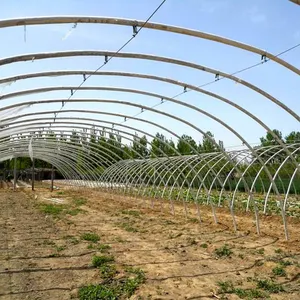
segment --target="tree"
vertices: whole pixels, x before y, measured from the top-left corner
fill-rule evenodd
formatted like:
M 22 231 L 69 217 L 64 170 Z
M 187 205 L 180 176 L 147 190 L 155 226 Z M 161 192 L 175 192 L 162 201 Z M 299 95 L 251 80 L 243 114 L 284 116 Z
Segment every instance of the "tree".
M 195 154 L 198 152 L 196 152 L 198 148 L 196 143 L 194 139 L 190 136 L 183 134 L 179 140 L 178 139 L 177 148 L 178 152 L 183 155 L 188 155 Z
M 291 143 L 300 142 L 300 133 L 299 131 L 295 132 L 297 131 L 293 131 L 285 137 L 286 143 Z
M 132 148 L 135 152 L 132 153 L 132 154 L 134 158 L 138 158 L 137 152 L 141 157 L 146 158 L 149 154 L 149 152 L 147 148 L 148 140 L 147 142 L 147 137 L 144 135 L 141 137 L 138 136 L 136 132 L 133 138 L 133 144 Z M 137 153 L 135 153 L 136 151 Z
M 171 140 L 167 140 L 165 136 L 163 134 L 157 133 L 154 139 L 152 140 L 151 145 L 151 151 L 150 153 L 151 157 L 159 156 L 159 157 L 168 155 L 169 156 L 175 155 L 175 146 L 173 141 Z
M 270 132 L 267 132 L 266 136 L 260 138 L 261 146 L 267 146 L 276 145 L 280 144 L 278 142 L 273 136 Z M 282 134 L 279 130 L 275 129 L 271 131 L 282 141 L 283 141 Z
M 202 147 L 201 146 L 201 151 L 207 153 L 216 152 L 220 150 L 219 146 L 218 146 L 212 141 L 215 141 L 214 136 L 209 130 L 206 134 L 208 136 L 203 136 Z

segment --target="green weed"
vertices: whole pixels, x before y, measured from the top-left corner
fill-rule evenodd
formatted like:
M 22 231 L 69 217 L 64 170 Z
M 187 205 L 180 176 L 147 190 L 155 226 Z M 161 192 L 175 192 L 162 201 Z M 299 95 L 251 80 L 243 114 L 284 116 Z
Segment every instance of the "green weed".
M 101 253 L 105 253 L 108 252 L 109 249 L 111 249 L 111 246 L 106 244 L 100 244 L 97 248 Z
M 259 288 L 267 291 L 271 293 L 276 293 L 283 292 L 284 290 L 283 286 L 279 284 L 277 284 L 270 280 L 266 279 L 261 279 L 263 280 L 257 280 L 257 288 Z
M 87 202 L 88 201 L 84 198 L 73 198 L 73 203 L 77 206 L 85 205 Z
M 100 239 L 99 235 L 98 235 L 94 233 L 85 233 L 81 235 L 81 239 L 84 240 L 89 241 L 95 243 L 97 243 Z
M 236 294 L 239 298 L 244 299 L 254 299 L 261 298 L 265 299 L 269 297 L 269 295 L 265 292 L 258 289 L 249 289 L 235 288 L 232 282 L 230 281 L 221 281 L 217 283 L 219 287 L 218 293 L 223 294 Z
M 108 280 L 112 279 L 117 273 L 116 267 L 113 265 L 108 264 L 105 264 L 101 265 L 99 269 L 100 269 L 100 273 L 102 278 Z
M 57 216 L 62 213 L 63 209 L 64 211 L 65 206 L 61 205 L 47 204 L 43 204 L 45 203 L 41 204 L 40 203 L 39 209 L 46 214 L 51 214 L 49 215 Z
M 108 300 L 114 300 L 118 299 L 118 295 L 119 295 L 115 289 L 109 286 L 102 284 L 98 285 L 91 285 L 83 287 L 80 288 L 79 291 L 78 295 L 80 300 L 101 300 L 99 299 Z
M 258 249 L 257 252 L 257 253 L 262 255 L 263 253 L 264 255 L 264 248 L 260 248 L 262 249 Z
M 131 226 L 131 224 L 127 223 L 122 223 L 120 227 L 129 232 L 138 232 L 138 230 L 136 228 Z
M 283 266 L 276 266 L 276 267 L 272 269 L 272 273 L 277 276 L 286 276 L 286 272 Z
M 283 261 L 283 260 L 279 262 L 279 264 L 285 267 L 288 266 L 293 265 L 293 263 L 292 262 L 287 260 L 288 261 Z
M 219 248 L 215 249 L 215 254 L 219 257 L 226 257 L 230 256 L 233 252 L 232 251 L 228 246 L 226 243 L 225 245 Z
M 101 275 L 104 276 L 105 281 L 101 284 L 97 285 L 91 285 L 80 288 L 78 294 L 80 300 L 97 300 L 99 299 L 108 300 L 127 299 L 131 297 L 139 286 L 141 284 L 145 282 L 145 276 L 143 271 L 139 269 L 133 269 L 134 271 L 128 273 L 135 275 L 133 278 L 126 278 L 114 279 L 115 274 L 115 269 L 113 266 L 103 265 L 100 269 Z
M 66 246 L 56 246 L 56 251 L 59 252 L 60 252 L 66 249 Z
M 110 263 L 114 261 L 114 257 L 112 256 L 108 256 L 102 255 L 104 256 L 99 256 L 95 255 L 94 257 L 93 255 L 92 262 L 92 266 L 97 268 L 104 265 L 105 264 Z

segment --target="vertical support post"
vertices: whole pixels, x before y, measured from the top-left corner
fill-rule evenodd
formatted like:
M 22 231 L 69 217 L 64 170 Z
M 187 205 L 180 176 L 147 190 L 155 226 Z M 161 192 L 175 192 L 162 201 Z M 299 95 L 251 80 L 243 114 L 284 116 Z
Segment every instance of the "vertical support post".
M 35 166 L 34 168 L 35 163 L 35 159 L 33 157 L 32 164 L 32 191 L 34 191 L 34 187 L 35 175 L 34 170 Z
M 13 190 L 16 191 L 17 176 L 17 159 L 18 158 L 14 157 L 14 179 L 13 186 Z
M 53 192 L 54 182 L 54 166 L 52 165 L 51 180 L 51 186 L 50 191 Z

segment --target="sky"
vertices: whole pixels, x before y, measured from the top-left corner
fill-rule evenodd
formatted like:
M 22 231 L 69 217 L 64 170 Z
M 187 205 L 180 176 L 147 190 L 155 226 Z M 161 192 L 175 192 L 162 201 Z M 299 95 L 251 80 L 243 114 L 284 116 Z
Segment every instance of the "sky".
M 254 0 L 250 1 L 232 0 L 167 0 L 150 21 L 153 22 L 188 28 L 221 36 L 263 49 L 273 54 L 277 54 L 300 43 L 300 7 L 287 0 Z M 78 50 L 102 50 L 117 51 L 132 35 L 132 27 L 124 26 L 80 23 L 72 30 L 74 24 L 27 26 L 25 31 L 23 26 L 0 29 L 0 59 L 25 54 Z M 222 44 L 194 37 L 143 28 L 138 35 L 121 52 L 149 54 L 177 59 L 216 69 L 231 74 L 261 61 L 260 55 Z M 160 0 L 113 0 L 107 1 L 97 0 L 23 0 L 0 1 L 0 20 L 26 17 L 68 15 L 125 18 L 137 20 L 146 20 L 161 2 Z M 211 131 L 217 140 L 223 140 L 226 148 L 230 149 L 242 144 L 241 140 L 221 124 L 198 112 L 168 101 L 154 108 L 192 123 L 194 128 L 183 122 L 149 111 L 143 111 L 138 117 L 167 128 L 177 135 L 187 134 L 192 136 L 197 142 L 202 140 L 201 131 Z M 248 110 L 272 129 L 279 129 L 285 135 L 294 130 L 300 130 L 299 122 L 286 112 L 261 95 L 238 83 L 225 79 L 203 87 L 207 90 L 224 97 Z M 236 75 L 264 90 L 299 114 L 300 110 L 299 92 L 300 80 L 299 75 L 271 61 Z M 180 96 L 176 99 L 195 106 L 211 114 L 226 123 L 251 144 L 259 144 L 259 138 L 265 135 L 265 129 L 237 109 L 214 98 L 195 91 L 191 91 Z M 123 58 L 113 58 L 100 71 L 115 71 L 155 75 L 198 86 L 214 81 L 214 75 L 206 72 L 176 65 L 146 60 Z M 77 56 L 70 58 L 63 58 L 36 60 L 0 65 L 0 80 L 11 76 L 28 73 L 61 70 L 96 70 L 104 61 L 103 56 Z M 132 89 L 137 89 L 169 97 L 173 97 L 183 91 L 183 87 L 159 81 L 145 79 L 103 75 L 91 77 L 83 86 L 118 87 Z M 50 77 L 22 80 L 16 82 L 8 86 L 0 86 L 0 95 L 24 90 L 44 87 L 77 86 L 82 82 L 82 76 Z M 87 103 L 67 103 L 63 110 L 75 109 L 96 110 L 104 114 L 90 114 L 89 118 L 99 119 L 109 122 L 121 123 L 123 118 L 105 115 L 106 111 L 133 117 L 141 112 L 139 108 L 117 104 Z M 95 91 L 79 91 L 74 98 L 83 98 L 116 99 L 146 105 L 151 107 L 161 102 L 159 98 L 121 92 Z M 0 107 L 22 102 L 41 99 L 68 99 L 70 91 L 56 91 L 11 98 L 1 101 Z M 176 141 L 176 137 L 154 125 L 127 119 L 125 125 L 154 134 L 159 131 Z M 279 57 L 300 69 L 300 46 Z M 60 110 L 61 103 L 34 105 L 20 113 L 37 112 L 44 110 Z M 58 116 L 66 116 L 79 117 L 78 113 L 62 113 Z

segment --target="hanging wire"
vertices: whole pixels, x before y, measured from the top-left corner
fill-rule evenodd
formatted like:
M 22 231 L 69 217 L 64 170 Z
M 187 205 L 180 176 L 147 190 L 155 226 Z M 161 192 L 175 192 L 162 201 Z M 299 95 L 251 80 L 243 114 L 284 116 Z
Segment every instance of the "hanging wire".
M 228 75 L 233 76 L 235 75 L 246 71 L 266 63 L 271 60 L 265 56 L 267 55 L 262 55 L 262 59 L 261 62 L 252 65 L 239 70 Z M 217 82 L 226 78 L 227 77 L 222 77 L 218 74 L 215 75 L 215 80 L 208 82 L 198 86 L 196 87 L 201 88 L 210 85 L 211 85 Z M 287 49 L 274 56 L 278 57 L 295 49 L 299 47 L 300 43 L 299 43 L 294 46 Z M 183 92 L 181 92 L 170 98 L 174 99 L 180 96 L 189 92 L 194 91 L 191 89 L 187 89 L 185 86 Z M 154 108 L 165 103 L 167 101 L 163 99 L 162 100 L 162 101 L 150 107 L 150 108 Z M 144 112 L 142 111 L 132 116 L 133 118 L 139 115 Z M 125 122 L 125 121 L 122 122 L 118 124 L 121 124 Z
M 139 33 L 150 20 L 157 12 L 162 6 L 166 1 L 167 0 L 163 0 L 160 4 L 146 20 L 138 30 L 137 27 L 138 26 L 133 26 L 133 33 L 132 37 L 119 48 L 114 54 L 109 57 L 106 56 L 103 64 L 98 67 L 94 72 L 87 76 L 85 75 L 87 74 L 83 74 L 84 79 L 83 80 L 76 89 L 74 89 L 72 94 L 70 95 L 66 101 L 70 100 L 72 97 L 84 83 L 86 81 L 91 77 L 98 71 L 104 67 L 108 62 L 114 58 L 116 54 L 117 54 L 127 46 Z M 72 28 L 73 31 L 76 27 L 75 24 Z M 59 111 L 61 111 L 62 107 L 61 107 Z

